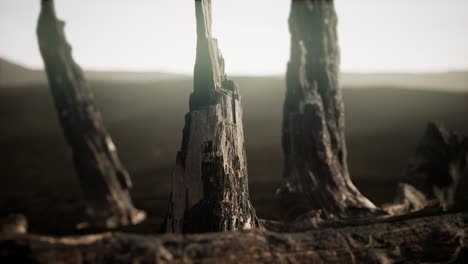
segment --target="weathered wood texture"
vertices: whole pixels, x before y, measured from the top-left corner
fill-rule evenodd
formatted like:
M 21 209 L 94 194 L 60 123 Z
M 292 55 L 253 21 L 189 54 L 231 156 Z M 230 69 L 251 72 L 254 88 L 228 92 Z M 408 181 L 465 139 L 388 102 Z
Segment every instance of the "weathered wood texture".
M 467 238 L 466 234 L 468 217 L 468 213 L 460 213 L 432 217 L 428 217 L 385 223 L 309 231 L 302 233 L 275 233 L 256 229 L 248 231 L 226 232 L 197 235 L 183 235 L 142 236 L 119 233 L 109 233 L 76 237 L 55 238 L 32 235 L 20 235 L 0 238 L 0 262 L 7 263 L 31 262 L 38 263 L 397 263 L 436 263 L 466 260 Z
M 282 141 L 285 163 L 284 161 L 283 183 L 277 192 L 280 201 L 284 202 L 282 206 L 290 210 L 287 214 L 294 217 L 308 210 L 314 209 L 322 210 L 324 217 L 346 217 L 354 214 L 373 213 L 378 210 L 373 203 L 363 196 L 353 184 L 350 178 L 347 164 L 345 136 L 344 108 L 341 92 L 338 81 L 340 59 L 337 35 L 337 18 L 334 7 L 334 2 L 327 0 L 309 0 L 297 1 L 293 0 L 289 20 L 289 24 L 291 35 L 291 55 L 287 71 L 287 85 L 283 116 L 282 135 Z
M 177 155 L 176 167 L 173 178 L 170 206 L 165 223 L 165 229 L 169 232 L 200 233 L 254 228 L 260 225 L 249 199 L 247 169 L 242 120 L 242 108 L 238 89 L 236 84 L 232 81 L 228 80 L 224 71 L 224 61 L 217 46 L 217 40 L 211 37 L 211 0 L 206 0 L 195 0 L 197 24 L 197 54 L 194 75 L 194 90 L 190 98 L 190 111 L 186 116 L 181 149 Z
M 84 77 L 81 69 L 72 58 L 70 46 L 67 42 L 64 33 L 64 22 L 57 19 L 54 8 L 54 0 L 42 0 L 41 12 L 39 18 L 37 32 L 40 48 L 58 116 L 61 125 L 66 139 L 72 150 L 75 168 L 80 181 L 87 207 L 85 214 L 85 218 L 90 226 L 100 228 L 107 228 L 136 223 L 144 219 L 145 213 L 134 208 L 129 193 L 132 183 L 128 173 L 119 159 L 116 148 L 103 123 L 101 115 L 95 104 L 93 95 Z
M 420 210 L 426 207 L 435 201 L 445 208 L 449 208 L 453 206 L 456 191 L 462 176 L 467 173 L 468 153 L 468 137 L 447 130 L 440 125 L 435 123 L 429 123 L 421 140 L 414 154 L 409 163 L 405 173 L 401 179 L 399 184 L 394 202 L 386 208 L 391 214 L 398 214 Z

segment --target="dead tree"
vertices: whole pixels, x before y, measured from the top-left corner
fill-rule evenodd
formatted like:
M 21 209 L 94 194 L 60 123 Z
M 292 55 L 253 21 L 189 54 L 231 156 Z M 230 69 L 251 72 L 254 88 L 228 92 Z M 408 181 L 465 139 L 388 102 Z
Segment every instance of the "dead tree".
M 468 159 L 468 137 L 452 132 L 448 131 L 440 125 L 435 123 L 429 123 L 415 153 L 409 163 L 405 173 L 399 183 L 396 196 L 394 202 L 386 208 L 391 214 L 400 214 L 420 210 L 431 205 L 431 202 L 435 202 L 434 206 L 440 206 L 444 208 L 449 208 L 453 206 L 455 201 L 455 194 L 460 181 L 463 175 L 466 171 Z
M 165 223 L 165 227 L 168 232 L 211 232 L 244 229 L 248 229 L 260 226 L 249 198 L 246 157 L 245 150 L 242 119 L 242 110 L 238 87 L 233 81 L 227 79 L 224 69 L 224 60 L 218 48 L 217 40 L 211 36 L 211 0 L 195 0 L 197 27 L 197 52 L 194 73 L 194 90 L 190 97 L 190 112 L 186 115 L 181 150 L 177 153 L 176 167 L 173 178 L 170 206 Z
M 286 201 L 285 207 L 291 208 L 295 206 L 302 205 L 298 212 L 293 212 L 293 217 L 307 210 L 321 210 L 325 217 L 346 217 L 354 214 L 373 213 L 378 210 L 368 199 L 361 194 L 351 181 L 347 165 L 347 152 L 345 138 L 344 106 L 338 80 L 340 59 L 337 35 L 337 18 L 332 0 L 293 0 L 289 20 L 289 24 L 291 35 L 291 55 L 287 71 L 287 87 L 284 105 L 282 131 L 282 141 L 284 156 L 283 182 L 277 193 L 281 201 Z
M 103 123 L 102 117 L 95 104 L 93 95 L 85 79 L 81 69 L 72 58 L 70 46 L 67 42 L 64 33 L 64 22 L 57 19 L 54 8 L 54 0 L 41 0 L 41 11 L 38 22 L 37 33 L 41 54 L 45 64 L 46 71 L 58 116 L 61 125 L 66 139 L 72 150 L 75 168 L 80 181 L 87 207 L 85 214 L 88 224 L 93 227 L 104 228 L 110 228 L 118 226 L 138 223 L 145 218 L 144 212 L 134 209 L 129 193 L 132 183 L 128 173 L 119 159 L 116 148 Z

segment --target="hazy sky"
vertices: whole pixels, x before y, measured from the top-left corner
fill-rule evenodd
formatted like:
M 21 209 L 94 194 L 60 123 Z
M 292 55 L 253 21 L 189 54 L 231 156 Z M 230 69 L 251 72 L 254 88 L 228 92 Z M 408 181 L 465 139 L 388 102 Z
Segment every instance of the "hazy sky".
M 339 19 L 339 35 L 342 54 L 342 71 L 441 71 L 461 69 L 468 69 L 468 0 L 335 0 Z M 116 70 L 141 70 L 192 73 L 195 55 L 195 23 L 194 0 L 56 0 L 58 16 L 66 21 L 66 34 L 74 50 L 74 56 L 78 63 L 87 69 Z M 228 74 L 271 74 L 284 73 L 289 55 L 289 37 L 287 21 L 291 0 L 213 0 L 214 35 L 219 39 L 221 50 L 226 60 L 226 66 Z M 35 34 L 40 0 L 0 0 L 0 56 L 31 67 L 42 67 Z

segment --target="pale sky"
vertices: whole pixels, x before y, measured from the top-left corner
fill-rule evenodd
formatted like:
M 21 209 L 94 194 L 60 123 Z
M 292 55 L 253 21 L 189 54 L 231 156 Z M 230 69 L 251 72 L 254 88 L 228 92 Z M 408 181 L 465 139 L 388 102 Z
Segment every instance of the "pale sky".
M 342 55 L 341 70 L 349 72 L 413 72 L 463 70 L 468 69 L 468 0 L 335 0 L 339 19 L 339 38 Z M 195 32 L 194 0 L 56 0 L 57 15 L 66 21 L 66 35 L 73 48 L 75 60 L 86 69 L 107 70 L 162 71 L 192 74 L 195 57 Z M 284 74 L 289 56 L 289 36 L 287 22 L 291 0 L 213 0 L 213 29 L 225 59 L 228 74 Z M 41 68 L 42 64 L 35 35 L 40 0 L 0 0 L 0 57 L 34 68 Z

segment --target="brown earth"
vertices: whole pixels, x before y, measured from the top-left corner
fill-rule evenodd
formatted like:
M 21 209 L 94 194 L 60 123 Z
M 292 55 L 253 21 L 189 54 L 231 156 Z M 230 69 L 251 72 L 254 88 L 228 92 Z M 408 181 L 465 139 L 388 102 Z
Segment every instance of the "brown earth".
M 30 230 L 34 232 L 60 234 L 76 233 L 73 227 L 80 218 L 83 207 L 77 180 L 73 171 L 70 154 L 59 129 L 50 94 L 45 84 L 23 86 L 0 87 L 0 169 L 2 181 L 0 185 L 0 216 L 15 212 L 25 213 L 30 222 Z M 344 98 L 346 106 L 347 136 L 349 151 L 349 162 L 352 178 L 365 195 L 378 204 L 391 200 L 396 187 L 396 183 L 419 139 L 428 120 L 439 120 L 449 128 L 468 133 L 468 93 L 416 90 L 387 87 L 344 88 Z M 157 232 L 165 214 L 169 195 L 171 171 L 175 163 L 175 155 L 180 145 L 184 115 L 188 109 L 188 98 L 192 85 L 190 78 L 157 81 L 105 82 L 92 82 L 105 122 L 119 149 L 123 161 L 131 172 L 135 185 L 133 196 L 137 207 L 146 210 L 149 217 L 146 222 L 129 230 L 137 232 Z M 283 79 L 274 77 L 233 77 L 240 87 L 243 98 L 245 131 L 249 169 L 250 191 L 253 203 L 260 217 L 272 219 L 273 195 L 281 177 L 282 163 L 280 140 L 280 129 L 284 84 Z M 462 197 L 467 186 L 462 186 L 460 192 Z

